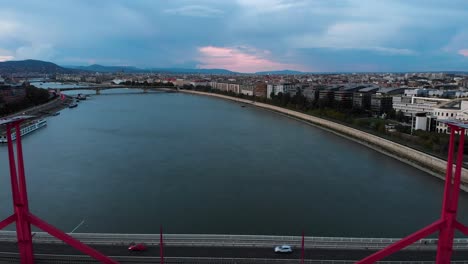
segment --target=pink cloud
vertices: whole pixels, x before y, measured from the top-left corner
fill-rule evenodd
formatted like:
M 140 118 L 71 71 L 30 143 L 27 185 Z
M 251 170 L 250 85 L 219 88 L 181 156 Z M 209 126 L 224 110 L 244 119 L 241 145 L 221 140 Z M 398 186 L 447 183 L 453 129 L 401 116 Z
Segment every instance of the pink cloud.
M 463 56 L 468 57 L 468 49 L 462 49 L 458 51 L 458 55 L 459 54 Z
M 270 51 L 258 51 L 252 48 L 238 47 L 223 47 L 207 46 L 198 48 L 198 51 L 200 55 L 198 59 L 200 61 L 199 68 L 221 68 L 239 72 L 249 73 L 261 71 L 282 70 L 286 69 L 304 71 L 310 71 L 302 65 L 281 63 L 263 57 L 271 55 Z
M 13 60 L 14 58 L 13 56 L 5 55 L 0 55 L 0 62 L 9 61 L 9 60 Z

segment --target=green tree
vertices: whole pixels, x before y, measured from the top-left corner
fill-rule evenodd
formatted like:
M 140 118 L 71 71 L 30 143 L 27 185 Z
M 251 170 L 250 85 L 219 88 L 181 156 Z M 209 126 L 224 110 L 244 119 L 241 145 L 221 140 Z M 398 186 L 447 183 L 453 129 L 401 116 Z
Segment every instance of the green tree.
M 399 110 L 396 112 L 396 114 L 395 119 L 399 122 L 405 121 L 404 120 L 405 117 L 403 112 Z

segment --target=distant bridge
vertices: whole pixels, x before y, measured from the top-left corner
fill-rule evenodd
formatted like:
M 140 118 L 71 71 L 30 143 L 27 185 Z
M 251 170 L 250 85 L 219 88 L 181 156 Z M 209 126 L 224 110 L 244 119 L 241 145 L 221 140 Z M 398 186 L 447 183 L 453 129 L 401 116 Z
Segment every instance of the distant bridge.
M 141 90 L 145 93 L 151 90 L 154 90 L 168 92 L 176 92 L 179 90 L 175 87 L 174 87 L 166 86 L 168 87 L 154 86 L 138 86 L 116 85 L 92 85 L 94 86 L 74 87 L 68 87 L 52 88 L 48 88 L 49 91 L 55 91 L 60 92 L 67 91 L 88 90 L 92 90 L 96 91 L 97 96 L 98 95 L 100 94 L 102 90 L 116 89 L 120 89 L 124 88 L 129 89 L 136 89 Z

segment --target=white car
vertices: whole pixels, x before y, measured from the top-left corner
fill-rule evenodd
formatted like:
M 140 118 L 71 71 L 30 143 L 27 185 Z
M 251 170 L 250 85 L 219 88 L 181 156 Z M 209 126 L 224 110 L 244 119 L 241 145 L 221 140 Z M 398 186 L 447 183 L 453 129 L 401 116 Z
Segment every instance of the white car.
M 288 245 L 280 245 L 282 246 L 277 246 L 274 248 L 274 252 L 277 253 L 292 253 L 292 247 Z

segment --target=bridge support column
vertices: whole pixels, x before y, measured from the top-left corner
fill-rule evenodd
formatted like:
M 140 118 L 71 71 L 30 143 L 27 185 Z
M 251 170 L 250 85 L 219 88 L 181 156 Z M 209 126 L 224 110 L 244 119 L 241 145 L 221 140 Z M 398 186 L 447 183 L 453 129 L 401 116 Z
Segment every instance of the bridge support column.
M 457 221 L 457 214 L 459 195 L 461 180 L 461 174 L 463 163 L 463 156 L 465 133 L 465 129 L 468 129 L 468 124 L 460 122 L 448 121 L 444 121 L 450 129 L 450 137 L 445 182 L 444 193 L 442 205 L 442 210 L 440 219 L 426 227 L 379 251 L 357 262 L 359 264 L 369 264 L 374 263 L 408 246 L 413 243 L 438 231 L 439 235 L 436 260 L 436 264 L 449 264 L 453 251 L 453 243 L 455 228 L 468 236 L 468 227 Z M 453 174 L 453 159 L 455 148 L 455 138 L 458 133 L 459 135 L 458 149 L 456 157 L 455 171 Z
M 147 93 L 148 92 L 148 88 L 143 88 L 143 93 Z
M 20 123 L 30 116 L 21 116 L 13 118 L 7 119 L 0 121 L 0 125 L 6 125 L 7 131 L 7 138 L 8 150 L 11 184 L 13 200 L 14 214 L 0 222 L 0 230 L 16 221 L 16 231 L 21 262 L 21 264 L 30 264 L 34 263 L 33 246 L 32 241 L 31 224 L 36 226 L 84 253 L 94 258 L 102 263 L 111 264 L 118 263 L 113 260 L 61 231 L 35 216 L 29 211 L 28 200 L 25 176 L 20 127 Z M 16 156 L 15 154 L 12 133 L 16 133 Z M 15 132 L 11 131 L 16 128 Z
M 7 124 L 8 153 L 10 157 L 9 161 L 11 181 L 13 200 L 14 210 L 16 217 L 16 226 L 19 251 L 22 257 L 21 259 L 21 263 L 34 263 L 31 228 L 30 223 L 27 218 L 29 209 L 28 204 L 27 193 L 25 185 L 24 167 L 22 154 L 21 137 L 19 136 L 16 137 L 17 143 L 17 152 L 18 164 L 16 163 L 12 137 L 12 127 L 16 128 L 15 135 L 21 135 L 19 123 L 15 124 Z
M 96 95 L 100 95 L 101 93 L 99 88 L 96 88 Z

